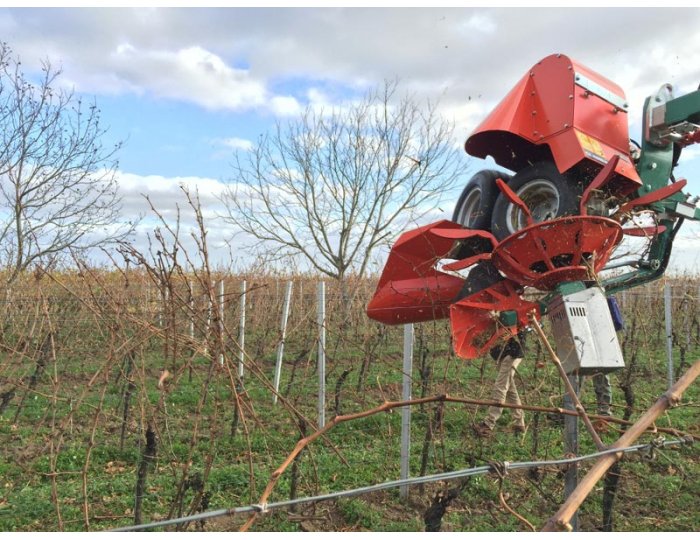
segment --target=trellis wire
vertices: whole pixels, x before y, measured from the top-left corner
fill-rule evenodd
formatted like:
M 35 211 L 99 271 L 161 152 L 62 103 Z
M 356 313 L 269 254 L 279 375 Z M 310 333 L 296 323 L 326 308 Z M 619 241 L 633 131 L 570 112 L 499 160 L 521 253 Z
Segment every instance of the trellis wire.
M 441 481 L 446 481 L 495 472 L 500 468 L 503 473 L 512 470 L 530 469 L 548 466 L 556 466 L 572 464 L 601 457 L 610 454 L 620 453 L 624 454 L 647 450 L 652 451 L 657 448 L 682 445 L 692 443 L 687 439 L 678 439 L 674 440 L 648 443 L 622 448 L 613 448 L 585 455 L 555 460 L 533 461 L 510 463 L 506 461 L 493 464 L 424 476 L 397 480 L 326 494 L 269 503 L 263 506 L 256 504 L 233 508 L 216 510 L 172 519 L 112 529 L 106 532 L 121 532 L 142 530 L 204 520 L 231 515 L 254 512 L 264 512 L 289 506 L 312 503 L 341 498 L 357 496 L 372 492 Z

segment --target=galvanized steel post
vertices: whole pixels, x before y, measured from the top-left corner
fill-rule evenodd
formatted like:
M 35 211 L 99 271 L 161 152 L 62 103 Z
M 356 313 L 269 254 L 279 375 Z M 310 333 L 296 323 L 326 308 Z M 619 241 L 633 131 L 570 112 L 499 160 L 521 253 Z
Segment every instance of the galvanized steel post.
M 244 279 L 241 284 L 240 310 L 239 329 L 239 351 L 238 372 L 238 376 L 241 380 L 244 376 L 245 336 L 246 303 L 247 282 Z
M 190 311 L 189 324 L 189 336 L 191 340 L 192 346 L 194 349 L 194 342 L 195 332 L 194 319 L 195 315 L 194 311 L 195 307 L 194 297 L 193 284 L 192 280 L 188 280 L 189 298 L 189 307 Z
M 578 416 L 564 415 L 564 452 L 577 457 L 579 450 Z M 578 477 L 579 467 L 578 463 L 572 463 L 565 472 L 564 499 L 568 499 L 569 495 L 575 490 L 578 484 Z M 567 375 L 574 391 L 578 395 L 580 391 L 579 378 L 577 373 Z M 568 410 L 576 410 L 572 397 L 568 392 L 564 394 L 563 407 Z M 578 516 L 576 512 L 570 521 L 573 531 L 578 531 Z
M 318 405 L 318 422 L 319 428 L 325 427 L 325 381 L 326 373 L 325 366 L 326 330 L 325 295 L 325 282 L 321 281 L 318 285 L 318 328 L 319 332 L 318 345 L 318 370 L 319 382 Z
M 412 395 L 411 391 L 412 375 L 413 351 L 414 328 L 412 324 L 405 324 L 404 329 L 403 358 L 403 369 L 402 400 L 406 401 L 411 399 Z M 410 442 L 411 410 L 411 406 L 403 406 L 401 413 L 401 425 L 400 478 L 403 480 L 409 478 L 410 472 Z M 400 497 L 404 499 L 408 497 L 408 485 L 402 485 L 400 488 Z
M 273 396 L 273 404 L 277 404 L 280 381 L 282 361 L 283 357 L 286 332 L 293 282 L 289 281 L 287 284 L 285 298 L 283 306 L 280 331 L 281 329 L 281 335 L 278 347 L 274 378 L 274 388 L 275 392 Z
M 667 366 L 668 388 L 672 387 L 674 383 L 673 350 L 672 319 L 672 287 L 666 280 L 664 291 L 665 317 L 665 326 L 667 345 Z
M 219 282 L 219 325 L 218 323 L 219 331 L 219 345 L 220 349 L 219 356 L 219 364 L 223 366 L 224 362 L 224 342 L 225 344 L 224 335 L 224 282 L 223 277 Z

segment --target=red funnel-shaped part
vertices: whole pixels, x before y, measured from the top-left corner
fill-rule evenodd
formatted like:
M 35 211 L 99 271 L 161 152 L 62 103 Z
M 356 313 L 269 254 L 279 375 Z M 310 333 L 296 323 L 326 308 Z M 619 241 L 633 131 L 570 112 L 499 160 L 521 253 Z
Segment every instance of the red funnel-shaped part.
M 516 283 L 506 279 L 453 304 L 450 311 L 450 319 L 455 353 L 460 357 L 466 359 L 474 359 L 480 357 L 496 344 L 499 339 L 507 335 L 515 336 L 519 328 L 529 324 L 528 314 L 534 311 L 538 319 L 541 315 L 537 303 L 527 301 L 521 298 Z M 515 311 L 517 315 L 517 324 L 511 327 L 505 326 L 499 320 L 500 311 Z
M 589 279 L 603 268 L 609 259 L 613 250 L 622 238 L 622 230 L 619 223 L 608 218 L 592 216 L 572 216 L 542 222 L 525 228 L 504 239 L 495 249 L 492 255 L 492 262 L 506 277 L 523 286 L 531 286 L 541 290 L 550 290 L 562 282 Z
M 434 276 L 394 281 L 390 281 L 378 289 L 367 307 L 367 313 L 369 317 L 382 323 L 391 325 L 421 322 L 446 318 L 449 314 L 449 307 L 458 295 L 465 280 L 455 276 L 442 274 Z
M 367 308 L 367 313 L 370 318 L 386 324 L 401 324 L 440 319 L 448 316 L 450 306 L 458 295 L 464 283 L 463 278 L 440 271 L 435 268 L 436 262 L 446 257 L 452 249 L 456 240 L 467 240 L 471 238 L 487 238 L 493 247 L 496 243 L 495 238 L 488 232 L 464 229 L 461 225 L 447 220 L 443 220 L 405 233 L 397 240 L 390 253 L 379 281 L 377 289 Z

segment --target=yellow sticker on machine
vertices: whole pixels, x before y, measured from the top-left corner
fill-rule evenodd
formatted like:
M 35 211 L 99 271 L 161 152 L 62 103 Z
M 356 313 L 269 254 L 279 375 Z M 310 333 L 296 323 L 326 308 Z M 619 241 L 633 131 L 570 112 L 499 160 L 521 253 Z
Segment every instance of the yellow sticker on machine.
M 602 147 L 600 143 L 597 139 L 591 137 L 577 130 L 575 130 L 578 139 L 581 145 L 584 150 L 599 157 L 604 159 L 605 155 Z

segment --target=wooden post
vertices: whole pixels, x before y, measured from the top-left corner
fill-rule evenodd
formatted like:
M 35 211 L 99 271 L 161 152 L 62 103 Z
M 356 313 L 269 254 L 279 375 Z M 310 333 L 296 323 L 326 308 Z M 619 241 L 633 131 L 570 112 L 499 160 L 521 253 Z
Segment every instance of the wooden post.
M 610 467 L 622 457 L 622 452 L 617 452 L 600 457 L 593 465 L 587 474 L 579 483 L 576 489 L 566 500 L 554 516 L 550 518 L 542 531 L 571 531 L 570 520 L 574 514 L 598 482 L 605 474 Z M 700 374 L 700 361 L 696 361 L 690 368 L 678 381 L 674 386 L 661 396 L 653 406 L 649 409 L 612 445 L 610 449 L 624 448 L 632 445 L 667 409 L 677 405 L 684 392 Z
M 403 363 L 402 401 L 406 401 L 411 400 L 412 367 L 413 357 L 413 345 L 414 331 L 413 324 L 405 324 L 404 328 Z M 401 413 L 401 439 L 400 462 L 400 480 L 409 479 L 410 471 L 409 463 L 410 459 L 410 442 L 411 410 L 411 406 L 403 406 Z M 408 496 L 409 486 L 403 484 L 400 488 L 400 497 L 405 500 Z
M 319 382 L 318 405 L 318 424 L 319 428 L 325 427 L 325 387 L 326 367 L 325 363 L 326 335 L 325 291 L 325 282 L 321 281 L 318 285 L 318 320 L 317 318 L 319 335 L 318 342 L 318 372 Z
M 282 361 L 283 358 L 289 309 L 292 292 L 293 282 L 289 281 L 287 284 L 285 298 L 283 306 L 281 322 L 281 336 L 278 346 L 276 363 L 274 377 L 274 387 L 273 404 L 277 404 L 280 381 Z

